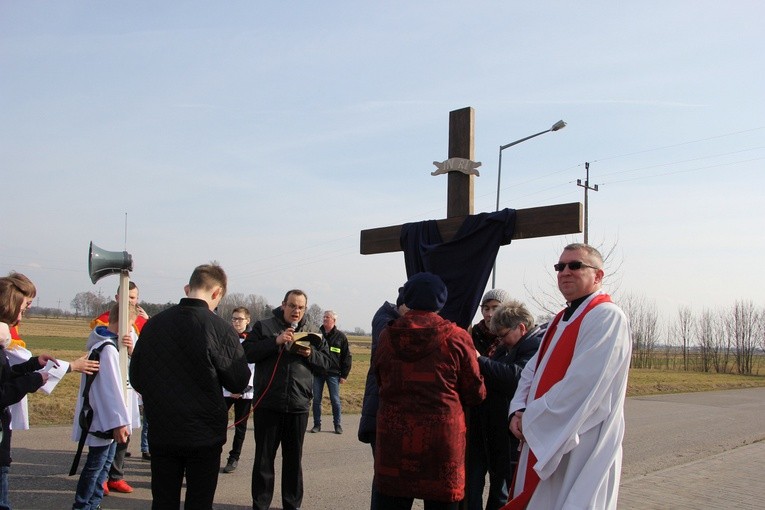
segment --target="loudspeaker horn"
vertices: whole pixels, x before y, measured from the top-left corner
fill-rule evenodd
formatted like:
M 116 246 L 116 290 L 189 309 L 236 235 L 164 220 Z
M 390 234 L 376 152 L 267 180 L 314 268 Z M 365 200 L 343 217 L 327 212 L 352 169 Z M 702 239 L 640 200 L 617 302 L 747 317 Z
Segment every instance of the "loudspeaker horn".
M 124 271 L 133 271 L 133 265 L 132 256 L 126 251 L 118 252 L 105 250 L 97 246 L 91 241 L 89 251 L 88 268 L 90 277 L 93 284 L 105 276 L 112 274 L 118 274 Z

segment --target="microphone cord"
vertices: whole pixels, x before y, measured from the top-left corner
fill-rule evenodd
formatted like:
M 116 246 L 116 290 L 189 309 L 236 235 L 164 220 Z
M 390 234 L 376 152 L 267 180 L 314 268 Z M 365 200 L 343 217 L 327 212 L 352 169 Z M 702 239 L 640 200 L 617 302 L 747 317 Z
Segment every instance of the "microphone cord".
M 233 428 L 237 425 L 247 420 L 252 413 L 257 407 L 260 403 L 269 390 L 275 377 L 276 372 L 281 358 L 284 351 L 284 346 L 282 345 L 279 350 L 278 356 L 268 383 L 258 399 L 251 407 L 247 414 L 231 425 L 227 427 L 227 430 Z

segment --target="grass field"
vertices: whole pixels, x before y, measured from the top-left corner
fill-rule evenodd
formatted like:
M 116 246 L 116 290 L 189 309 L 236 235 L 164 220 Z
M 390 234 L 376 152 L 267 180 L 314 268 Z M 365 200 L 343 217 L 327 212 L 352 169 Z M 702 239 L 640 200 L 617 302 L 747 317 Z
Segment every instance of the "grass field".
M 640 369 L 631 369 L 628 387 L 628 396 L 704 391 L 765 386 L 765 376 L 745 376 L 726 374 Z M 85 354 L 84 348 L 89 329 L 89 321 L 84 319 L 31 318 L 24 319 L 21 328 L 21 335 L 34 355 L 46 352 L 69 362 Z M 30 422 L 35 425 L 59 425 L 72 423 L 75 402 L 80 380 L 79 374 L 69 374 L 61 381 L 51 396 L 36 393 L 29 396 Z M 344 413 L 354 414 L 360 412 L 363 397 L 366 375 L 369 368 L 371 339 L 367 337 L 348 336 L 353 356 L 353 368 L 346 384 L 340 386 Z M 324 414 L 332 414 L 326 390 L 322 404 Z

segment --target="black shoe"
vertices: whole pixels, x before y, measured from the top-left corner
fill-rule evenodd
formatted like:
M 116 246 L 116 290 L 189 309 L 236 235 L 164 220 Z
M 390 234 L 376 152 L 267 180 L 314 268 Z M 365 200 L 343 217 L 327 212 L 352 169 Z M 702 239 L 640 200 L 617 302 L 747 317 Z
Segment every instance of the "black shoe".
M 343 432 L 342 426 L 340 424 L 336 424 L 334 430 L 335 428 L 335 434 L 342 434 Z
M 150 452 L 142 452 L 142 458 L 145 460 L 151 460 L 151 456 Z
M 130 457 L 132 456 L 131 452 L 127 451 L 125 453 L 125 457 Z
M 231 473 L 235 471 L 237 467 L 238 463 L 238 460 L 230 458 L 229 458 L 227 463 L 223 470 L 224 473 Z
M 309 431 L 312 433 L 317 433 L 321 431 L 321 427 L 320 425 L 316 425 Z

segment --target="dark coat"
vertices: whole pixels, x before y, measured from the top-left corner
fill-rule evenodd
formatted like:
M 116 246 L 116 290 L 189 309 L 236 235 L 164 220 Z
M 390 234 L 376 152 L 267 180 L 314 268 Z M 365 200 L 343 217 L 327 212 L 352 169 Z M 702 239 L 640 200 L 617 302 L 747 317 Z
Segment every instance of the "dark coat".
M 129 370 L 131 385 L 142 395 L 147 421 L 152 424 L 148 432 L 150 449 L 161 448 L 182 450 L 223 445 L 226 441 L 228 416 L 226 404 L 222 392 L 222 386 L 233 393 L 241 393 L 249 383 L 250 373 L 237 333 L 229 322 L 211 312 L 206 301 L 184 297 L 178 304 L 150 318 L 144 327 L 133 352 Z
M 385 302 L 378 310 L 373 317 L 372 322 L 372 337 L 370 367 L 367 374 L 358 433 L 358 440 L 364 443 L 372 443 L 375 441 L 377 412 L 379 403 L 377 380 L 374 373 L 374 360 L 381 333 L 385 327 L 399 317 L 398 309 L 393 303 Z
M 471 336 L 475 347 L 482 356 L 487 356 L 492 346 L 498 342 L 498 337 L 491 332 L 483 319 L 480 322 L 474 325 L 471 331 Z
M 484 356 L 478 358 L 479 367 L 487 389 L 486 400 L 478 407 L 471 409 L 471 426 L 475 427 L 471 432 L 471 436 L 482 433 L 490 470 L 508 480 L 512 478 L 514 468 L 513 463 L 518 457 L 518 441 L 509 431 L 508 411 L 510 403 L 516 390 L 521 373 L 526 364 L 537 351 L 546 330 L 547 324 L 530 329 L 509 351 L 504 345 L 499 347 L 491 358 Z
M 325 374 L 330 375 L 338 376 L 343 379 L 347 379 L 352 366 L 352 357 L 346 335 L 335 327 L 329 332 L 324 331 L 324 326 L 319 327 L 323 337 L 322 348 L 329 358 L 330 364 L 330 368 L 325 371 Z
M 388 326 L 382 333 L 373 364 L 378 383 L 380 404 L 378 408 L 375 463 L 375 486 L 384 495 L 450 502 L 458 501 L 464 498 L 466 430 L 463 406 L 475 406 L 484 399 L 486 391 L 479 371 L 471 338 L 465 330 L 431 312 L 412 310 Z
M 279 307 L 273 310 L 273 317 L 256 322 L 243 344 L 248 362 L 256 364 L 253 402 L 259 402 L 258 408 L 287 413 L 308 413 L 312 398 L 313 372 L 330 368 L 331 364 L 329 358 L 322 348 L 312 348 L 308 358 L 291 352 L 276 344 L 276 338 L 291 325 L 283 320 L 283 308 Z M 297 326 L 297 331 L 301 331 L 305 325 L 305 317 Z
M 41 368 L 38 357 L 33 357 L 22 363 L 13 366 L 9 364 L 4 348 L 0 347 L 0 421 L 2 428 L 2 440 L 0 444 L 0 466 L 4 467 L 9 466 L 12 460 L 10 456 L 10 449 L 12 433 L 10 426 L 12 416 L 8 407 L 20 401 L 27 393 L 34 392 L 43 385 L 42 375 L 35 372 Z

